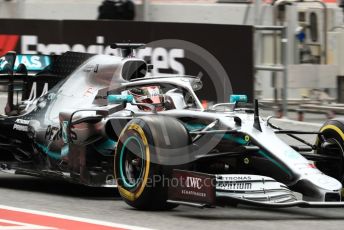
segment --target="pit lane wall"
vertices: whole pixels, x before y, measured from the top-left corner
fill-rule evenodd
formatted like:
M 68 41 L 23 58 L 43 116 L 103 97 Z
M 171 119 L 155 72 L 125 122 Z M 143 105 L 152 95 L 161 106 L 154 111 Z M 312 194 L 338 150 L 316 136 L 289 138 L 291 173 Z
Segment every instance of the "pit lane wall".
M 149 43 L 163 39 L 176 39 L 190 42 L 191 46 L 187 45 L 182 47 L 175 41 L 166 43 L 160 42 L 149 44 L 145 50 L 139 52 L 140 56 L 155 66 L 153 75 L 164 73 L 184 74 L 202 77 L 204 88 L 197 94 L 201 99 L 213 101 L 226 101 L 230 93 L 234 92 L 248 95 L 249 99 L 253 99 L 253 28 L 249 26 L 184 23 L 139 22 L 129 21 L 114 21 L 40 20 L 0 19 L 0 56 L 11 50 L 27 54 L 60 54 L 69 50 L 80 52 L 107 54 L 113 54 L 116 52 L 108 46 L 115 42 L 138 42 Z M 215 57 L 223 67 L 226 74 L 222 74 L 211 59 L 211 55 Z M 220 89 L 215 85 L 228 75 L 231 85 L 221 85 Z M 194 45 L 200 46 L 208 52 L 208 58 L 202 50 L 194 49 Z

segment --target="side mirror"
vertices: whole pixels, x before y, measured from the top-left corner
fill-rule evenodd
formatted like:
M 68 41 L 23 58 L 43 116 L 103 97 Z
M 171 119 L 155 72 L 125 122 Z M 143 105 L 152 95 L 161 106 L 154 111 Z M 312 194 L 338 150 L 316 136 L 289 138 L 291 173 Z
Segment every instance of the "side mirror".
M 234 95 L 230 95 L 229 100 L 230 103 L 234 103 L 239 102 L 247 103 L 248 101 L 247 95 L 238 95 L 232 94 Z
M 109 104 L 114 104 L 129 103 L 133 102 L 133 98 L 134 99 L 132 95 L 108 95 L 107 99 Z

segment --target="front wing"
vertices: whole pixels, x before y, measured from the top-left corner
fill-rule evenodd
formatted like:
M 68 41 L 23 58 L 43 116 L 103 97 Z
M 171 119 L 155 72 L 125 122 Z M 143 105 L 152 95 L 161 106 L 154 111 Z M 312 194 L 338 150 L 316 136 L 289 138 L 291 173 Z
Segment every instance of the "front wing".
M 313 207 L 329 208 L 336 207 L 344 207 L 344 202 L 334 202 L 330 201 L 322 202 L 316 202 L 306 201 L 300 198 L 284 184 L 280 183 L 269 177 L 253 175 L 239 174 L 231 174 L 217 175 L 194 172 L 182 170 L 174 170 L 172 174 L 172 178 L 168 186 L 168 202 L 178 204 L 202 208 L 208 207 L 232 205 L 240 204 L 252 206 L 281 208 L 294 207 L 310 208 Z

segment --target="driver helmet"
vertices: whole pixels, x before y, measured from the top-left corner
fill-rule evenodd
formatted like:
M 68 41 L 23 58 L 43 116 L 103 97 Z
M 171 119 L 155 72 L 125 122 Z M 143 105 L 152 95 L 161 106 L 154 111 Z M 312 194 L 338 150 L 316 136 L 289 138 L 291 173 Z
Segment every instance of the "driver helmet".
M 163 110 L 163 104 L 164 100 L 160 90 L 160 86 L 143 86 L 145 87 L 140 87 L 131 89 L 129 90 L 129 94 L 133 95 L 134 98 L 136 103 L 140 103 L 153 104 L 156 106 L 158 112 L 159 111 Z M 142 106 L 137 106 L 141 109 L 145 111 L 150 110 L 148 107 Z

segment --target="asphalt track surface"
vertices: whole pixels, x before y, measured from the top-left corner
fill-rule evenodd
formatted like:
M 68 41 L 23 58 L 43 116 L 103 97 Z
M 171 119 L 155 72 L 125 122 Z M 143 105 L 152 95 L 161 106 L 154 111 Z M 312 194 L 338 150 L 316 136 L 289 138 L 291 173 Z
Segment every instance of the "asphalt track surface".
M 181 206 L 172 211 L 158 212 L 147 212 L 134 210 L 128 206 L 123 202 L 115 189 L 105 188 L 91 188 L 60 181 L 43 179 L 39 178 L 6 174 L 0 174 L 0 204 L 4 205 L 74 216 L 150 228 L 155 229 L 199 229 L 197 230 L 224 229 L 257 230 L 262 229 L 266 230 L 301 229 L 343 229 L 344 223 L 344 208 L 324 209 L 307 209 L 297 208 L 277 209 L 257 208 L 245 206 L 231 207 L 221 207 L 210 209 L 198 209 L 189 207 Z M 288 128 L 300 128 L 300 124 L 291 123 L 284 126 Z M 315 130 L 319 127 L 310 125 L 312 126 L 303 126 L 303 130 Z M 313 139 L 307 135 L 307 139 Z

